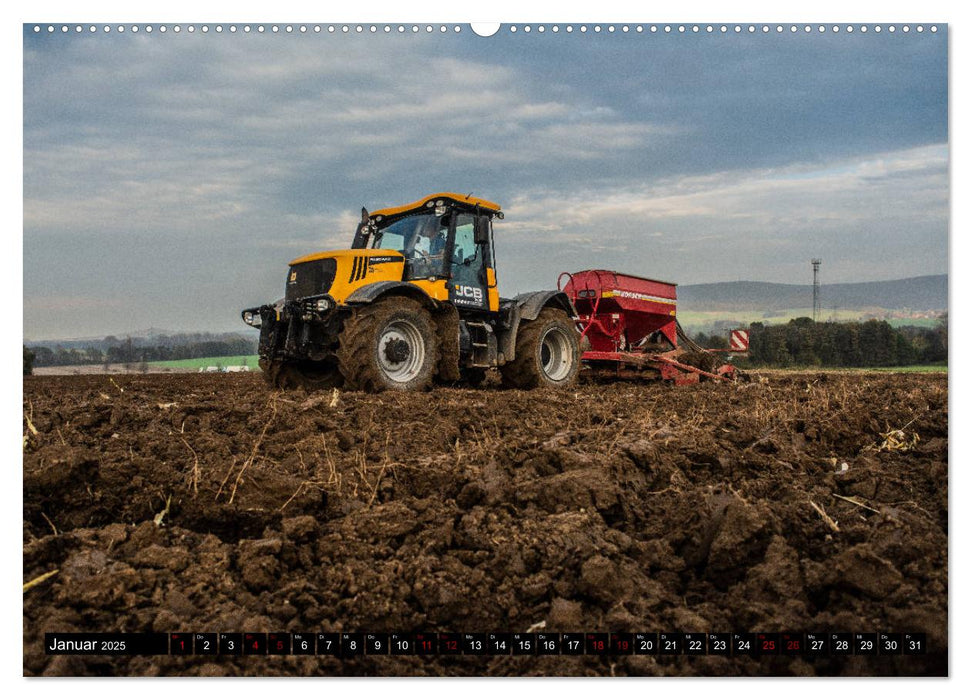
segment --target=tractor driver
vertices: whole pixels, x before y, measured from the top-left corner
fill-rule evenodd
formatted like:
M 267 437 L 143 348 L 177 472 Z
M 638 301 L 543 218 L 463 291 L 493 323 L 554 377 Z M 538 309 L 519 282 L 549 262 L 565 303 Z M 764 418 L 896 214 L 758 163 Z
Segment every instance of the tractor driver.
M 417 227 L 408 259 L 410 263 L 413 278 L 423 278 L 441 275 L 448 227 L 442 225 L 438 217 L 429 217 Z

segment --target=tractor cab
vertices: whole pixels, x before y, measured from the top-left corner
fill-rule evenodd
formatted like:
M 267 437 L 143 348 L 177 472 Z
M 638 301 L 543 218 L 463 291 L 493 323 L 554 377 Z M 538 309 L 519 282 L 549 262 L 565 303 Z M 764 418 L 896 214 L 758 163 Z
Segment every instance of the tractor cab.
M 493 217 L 503 218 L 499 205 L 485 200 L 453 193 L 438 193 L 402 207 L 384 209 L 368 214 L 363 212 L 362 221 L 355 236 L 354 247 L 386 251 L 390 249 L 401 254 L 405 261 L 402 280 L 426 289 L 433 297 L 448 301 L 459 307 L 497 313 L 499 308 L 491 224 Z

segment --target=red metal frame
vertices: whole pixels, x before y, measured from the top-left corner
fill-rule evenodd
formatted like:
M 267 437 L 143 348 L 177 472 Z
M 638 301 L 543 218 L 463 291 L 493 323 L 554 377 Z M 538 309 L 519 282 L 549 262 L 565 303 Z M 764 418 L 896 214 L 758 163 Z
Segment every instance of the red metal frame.
M 676 317 L 676 284 L 604 270 L 588 270 L 574 273 L 560 273 L 557 285 L 570 299 L 577 311 L 581 340 L 586 339 L 588 347 L 580 358 L 590 367 L 620 374 L 633 367 L 642 373 L 644 369 L 655 370 L 661 378 L 680 384 L 696 383 L 703 377 L 710 379 L 731 380 L 735 378 L 735 367 L 723 364 L 711 373 L 679 361 L 678 332 Z M 670 344 L 670 350 L 658 351 L 658 345 L 663 345 Z

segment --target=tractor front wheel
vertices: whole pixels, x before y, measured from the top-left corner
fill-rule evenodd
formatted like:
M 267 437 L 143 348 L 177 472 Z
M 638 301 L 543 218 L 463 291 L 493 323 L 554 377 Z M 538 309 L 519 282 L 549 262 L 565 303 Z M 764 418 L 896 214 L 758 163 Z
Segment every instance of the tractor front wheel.
M 383 299 L 358 309 L 345 321 L 337 354 L 339 368 L 347 388 L 378 392 L 387 390 L 400 391 L 419 391 L 429 388 L 438 362 L 438 340 L 430 314 L 419 302 L 405 297 L 393 297 Z

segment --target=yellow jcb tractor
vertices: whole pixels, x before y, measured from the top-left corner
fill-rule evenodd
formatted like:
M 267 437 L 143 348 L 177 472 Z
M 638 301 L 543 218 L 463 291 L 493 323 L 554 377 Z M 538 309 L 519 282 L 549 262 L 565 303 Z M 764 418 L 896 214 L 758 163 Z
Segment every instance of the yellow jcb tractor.
M 480 384 L 489 368 L 498 368 L 506 385 L 522 388 L 569 386 L 575 382 L 580 366 L 579 338 L 574 307 L 566 294 L 556 291 L 531 292 L 508 299 L 500 298 L 497 288 L 492 223 L 503 216 L 500 205 L 468 195 L 439 192 L 407 205 L 363 213 L 350 249 L 315 253 L 291 261 L 283 300 L 242 311 L 243 322 L 260 329 L 259 362 L 268 383 L 279 388 L 321 389 L 340 386 L 369 391 L 426 389 L 434 382 Z

